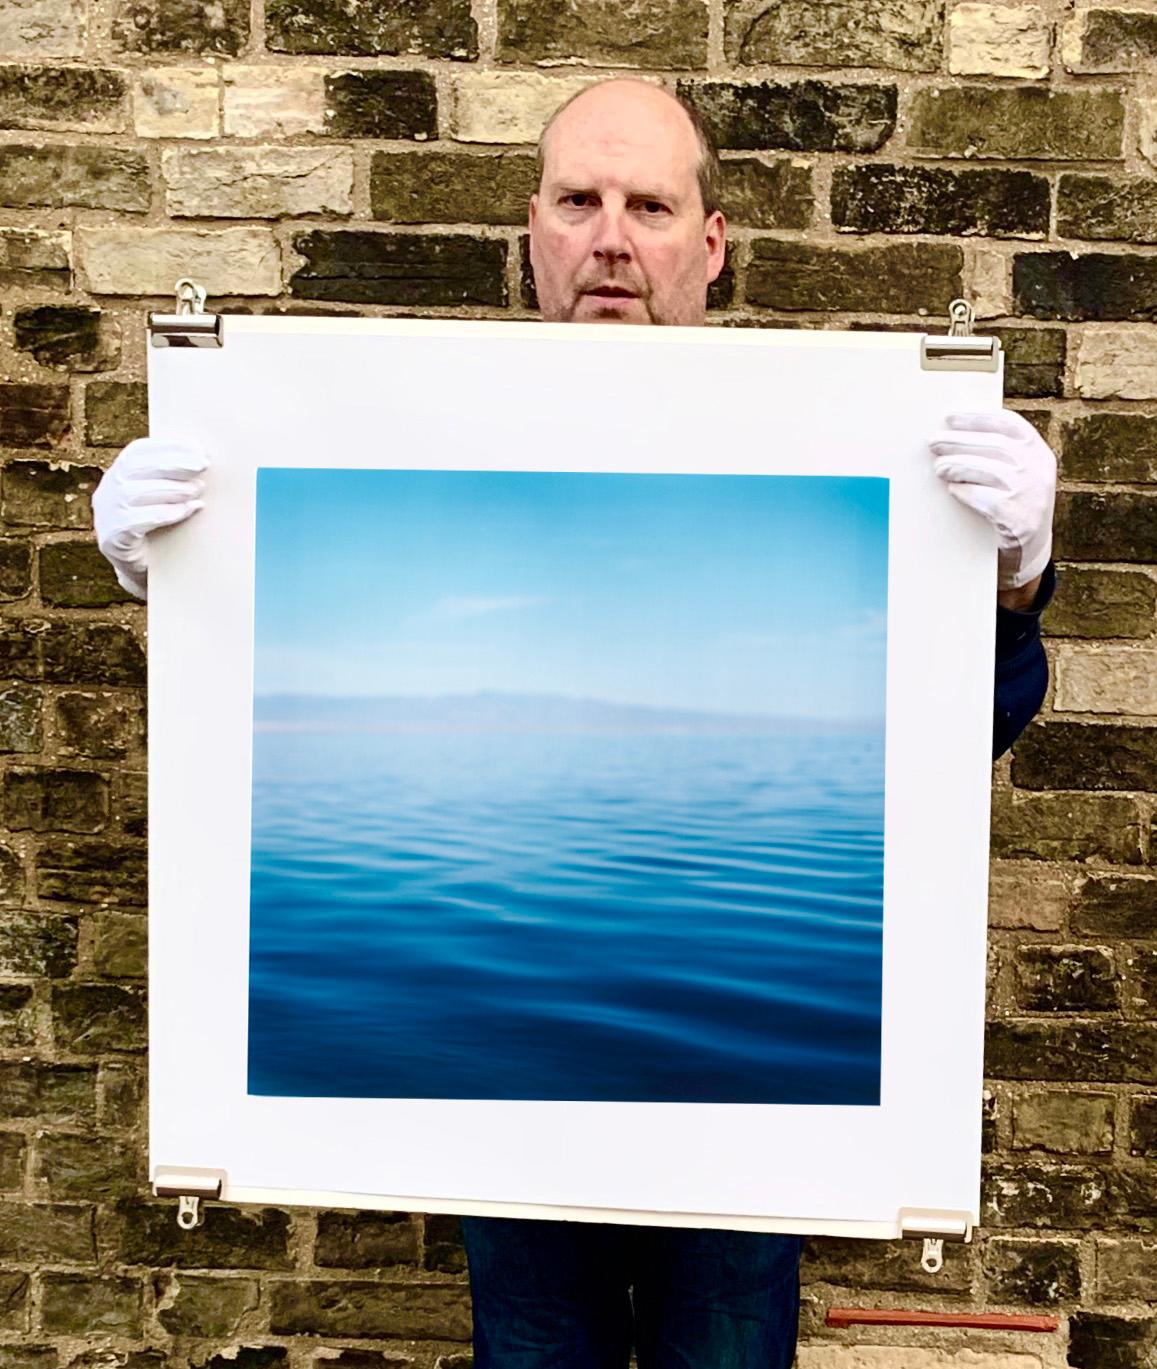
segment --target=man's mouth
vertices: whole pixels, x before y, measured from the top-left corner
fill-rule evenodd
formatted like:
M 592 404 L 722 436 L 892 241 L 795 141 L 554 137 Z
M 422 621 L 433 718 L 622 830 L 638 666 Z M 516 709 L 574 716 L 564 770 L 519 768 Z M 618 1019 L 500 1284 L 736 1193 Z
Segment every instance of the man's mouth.
M 632 299 L 637 297 L 634 292 L 621 287 L 609 286 L 601 286 L 584 292 L 586 294 L 602 298 L 615 298 Z

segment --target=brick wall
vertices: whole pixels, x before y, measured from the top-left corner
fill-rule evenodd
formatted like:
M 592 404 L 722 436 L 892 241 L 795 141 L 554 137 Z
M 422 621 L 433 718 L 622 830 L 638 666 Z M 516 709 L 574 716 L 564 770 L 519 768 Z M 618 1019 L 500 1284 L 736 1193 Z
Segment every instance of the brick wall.
M 815 1240 L 805 1263 L 803 1369 L 1041 1369 L 1140 1369 L 1157 1361 L 1157 881 L 1151 874 L 1157 777 L 1157 4 L 943 3 L 934 0 L 173 0 L 0 0 L 0 753 L 0 1369 L 311 1366 L 316 1359 L 353 1369 L 468 1365 L 468 1305 L 453 1219 L 219 1208 L 190 1236 L 145 1191 L 142 1115 L 145 1013 L 144 613 L 118 590 L 88 537 L 90 491 L 119 446 L 144 429 L 144 311 L 167 302 L 179 273 L 198 277 L 222 308 L 529 317 L 533 307 L 522 232 L 535 133 L 560 98 L 604 70 L 645 71 L 694 99 L 726 148 L 726 199 L 733 228 L 729 267 L 710 295 L 715 322 L 808 327 L 915 327 L 964 292 L 1006 346 L 1009 400 L 1039 424 L 1063 459 L 1058 529 L 1065 588 L 1048 621 L 1054 682 L 1046 711 L 996 773 L 984 1232 L 970 1249 L 950 1249 L 942 1276 L 922 1276 L 912 1247 Z M 821 1314 L 830 1303 L 1059 1311 L 1060 1336 L 826 1331 Z

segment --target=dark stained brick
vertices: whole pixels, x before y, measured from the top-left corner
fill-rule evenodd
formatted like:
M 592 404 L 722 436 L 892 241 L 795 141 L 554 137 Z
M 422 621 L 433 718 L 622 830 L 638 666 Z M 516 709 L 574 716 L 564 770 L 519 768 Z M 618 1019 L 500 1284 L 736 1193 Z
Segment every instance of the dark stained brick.
M 35 1005 L 32 985 L 10 984 L 0 984 L 0 1048 L 7 1049 L 24 1048 L 32 1042 L 35 1032 Z M 0 1116 L 5 1110 L 0 1106 Z
M 424 1217 L 424 1250 L 422 1264 L 424 1269 L 444 1273 L 460 1273 L 466 1271 L 466 1255 L 459 1220 L 456 1216 L 434 1214 Z
M 71 283 L 71 270 L 68 238 L 64 232 L 34 229 L 0 228 L 0 286 L 12 286 L 53 291 L 68 291 Z
M 253 1269 L 288 1270 L 294 1266 L 288 1247 L 289 1215 L 276 1209 L 251 1207 L 235 1208 L 207 1203 L 202 1226 L 182 1232 L 175 1225 L 172 1204 L 124 1200 L 116 1205 L 116 1246 L 119 1261 L 129 1265 L 143 1264 L 155 1268 Z
M 74 1053 L 92 1053 L 108 1051 L 135 1051 L 144 1049 L 146 1021 L 144 995 L 137 989 L 114 985 L 88 984 L 58 984 L 53 987 L 52 1003 L 55 1037 L 59 1047 Z
M 0 976 L 31 976 L 57 978 L 69 975 L 76 968 L 78 931 L 75 918 L 24 910 L 1 910 L 0 918 Z
M 1098 320 L 1157 321 L 1157 256 L 1146 257 L 1122 253 L 1088 253 L 1076 257 L 1067 252 L 1018 253 L 1013 262 L 1013 286 L 1017 312 L 1032 317 L 1075 321 Z
M 1076 901 L 1071 917 L 1072 928 L 1076 934 L 1111 938 L 1151 937 L 1157 927 L 1157 879 L 1114 875 L 1090 877 L 1078 887 Z
M 139 1280 L 119 1277 L 99 1277 L 82 1274 L 45 1273 L 42 1277 L 41 1321 L 45 1331 L 60 1334 L 99 1334 L 138 1337 L 142 1331 L 142 1289 Z
M 249 1278 L 215 1278 L 181 1274 L 166 1285 L 157 1319 L 171 1335 L 214 1336 L 230 1336 L 235 1334 L 243 1317 L 257 1307 L 260 1295 L 257 1280 Z M 326 1359 L 324 1369 L 330 1369 L 332 1361 Z
M 1050 187 L 1047 178 L 1025 171 L 910 167 L 872 163 L 835 168 L 831 196 L 833 224 L 838 228 L 859 232 L 913 233 L 1010 237 L 1046 237 L 1049 229 Z
M 39 583 L 42 602 L 61 607 L 105 607 L 117 603 L 134 602 L 133 598 L 119 585 L 111 566 L 100 552 L 94 540 L 81 542 L 56 542 L 42 547 L 39 556 Z
M 1061 397 L 1064 392 L 1064 375 L 1066 351 L 1066 333 L 1062 328 L 1000 327 L 983 326 L 974 329 L 979 335 L 999 337 L 1005 358 L 1005 395 L 1009 398 L 1038 398 Z
M 416 71 L 367 71 L 344 72 L 328 75 L 325 80 L 325 132 L 338 137 L 367 137 L 383 139 L 425 139 L 437 137 L 437 100 L 434 79 L 429 73 Z
M 1137 10 L 1105 6 L 1088 9 L 1084 14 L 1080 46 L 1080 61 L 1075 69 L 1082 71 L 1117 72 L 1152 71 L 1157 65 L 1157 14 Z
M 270 50 L 293 53 L 326 53 L 370 56 L 411 54 L 474 61 L 478 54 L 477 28 L 468 0 L 362 0 L 355 6 L 340 0 L 266 0 L 266 43 Z
M 1143 243 L 1157 243 L 1157 184 L 1151 176 L 1115 177 L 1099 175 L 1067 174 L 1059 177 L 1057 230 L 1059 235 L 1094 240 L 1115 240 Z
M 408 1213 L 374 1212 L 326 1212 L 319 1215 L 314 1260 L 319 1266 L 361 1269 L 416 1263 L 418 1258 L 418 1238 L 413 1220 Z
M 51 836 L 43 842 L 36 856 L 36 876 L 39 895 L 44 900 L 74 902 L 102 902 L 130 906 L 143 906 L 147 899 L 147 876 L 146 853 L 142 846 L 101 839 L 73 839 Z
M 1129 1153 L 1134 1156 L 1157 1157 L 1157 1096 L 1134 1096 L 1130 1101 L 1129 1126 Z
M 941 66 L 943 9 L 938 0 L 861 0 L 852 9 L 839 5 L 818 4 L 813 0 L 725 0 L 725 52 L 733 63 L 837 67 L 874 66 L 910 71 L 935 71 Z
M 108 805 L 108 780 L 96 772 L 53 768 L 24 768 L 12 767 L 3 776 L 3 818 L 11 830 L 96 832 L 107 822 Z
M 72 128 L 88 123 L 100 122 L 105 128 L 119 128 L 123 122 L 127 88 L 123 76 L 112 70 L 89 67 L 71 67 L 18 64 L 0 65 L 0 129 L 53 129 L 62 125 Z
M 1105 1022 L 1005 1020 L 989 1022 L 986 1034 L 985 1071 L 994 1078 L 1043 1081 L 1148 1082 L 1157 1045 L 1157 1025 Z
M 191 53 L 236 56 L 243 50 L 249 38 L 249 6 L 247 0 L 121 0 L 114 25 L 114 38 L 121 50 L 143 53 Z
M 27 447 L 52 447 L 60 444 L 69 432 L 70 420 L 69 390 L 67 384 L 15 383 L 0 383 L 0 446 Z M 7 481 L 9 467 L 4 474 Z
M 143 382 L 92 381 L 85 388 L 85 440 L 89 445 L 121 447 L 137 437 L 146 436 L 148 432 L 147 401 L 147 385 Z
M 145 1182 L 144 1157 L 135 1146 L 126 1146 L 122 1139 L 102 1136 L 46 1133 L 37 1139 L 34 1172 L 38 1194 L 58 1199 L 76 1198 L 99 1199 L 117 1198 L 131 1194 Z
M 13 600 L 23 598 L 30 592 L 32 584 L 32 546 L 24 540 L 0 538 L 0 600 Z M 0 701 L 0 738 L 4 729 L 4 705 Z M 0 739 L 0 750 L 7 749 Z
M 1145 1166 L 1043 1165 L 1020 1161 L 1013 1165 L 990 1161 L 986 1166 L 982 1192 L 982 1223 L 986 1226 L 1090 1230 L 1116 1226 L 1131 1229 L 1146 1223 L 1157 1213 L 1157 1174 Z
M 18 460 L 8 464 L 0 472 L 2 487 L 0 510 L 6 523 L 36 527 L 92 530 L 91 498 L 103 472 L 97 467 L 60 462 Z M 67 387 L 61 386 L 63 403 L 67 403 Z
M 1062 568 L 1063 592 L 1056 597 L 1041 621 L 1047 636 L 1070 636 L 1090 639 L 1143 638 L 1151 636 L 1157 623 L 1157 581 L 1142 571 L 1113 570 L 1071 565 Z
M 1014 745 L 1012 770 L 1013 782 L 1017 787 L 1036 790 L 1062 789 L 1075 790 L 1134 790 L 1157 789 L 1157 728 L 1069 722 L 1030 725 Z
M 834 84 L 817 81 L 805 81 L 793 84 L 770 82 L 746 83 L 700 82 L 678 81 L 677 92 L 696 106 L 718 147 L 737 150 L 784 149 L 799 151 L 873 152 L 882 147 L 896 127 L 897 95 L 895 86 L 864 84 Z
M 1124 102 L 1119 90 L 1058 90 L 1040 86 L 998 87 L 963 85 L 958 87 L 925 89 L 915 92 L 909 120 L 908 148 L 923 154 L 1025 160 L 1112 160 L 1123 156 Z
M 45 680 L 60 684 L 144 685 L 146 672 L 144 652 L 136 638 L 129 629 L 114 624 L 66 622 L 53 624 L 44 632 L 42 644 Z
M 13 321 L 14 342 L 17 349 L 29 352 L 43 366 L 78 372 L 90 372 L 115 368 L 120 358 L 120 330 L 117 324 L 103 315 L 101 310 L 84 306 L 47 305 L 16 309 Z
M 533 155 L 517 153 L 483 154 L 428 152 L 377 152 L 372 156 L 370 190 L 373 218 L 402 223 L 447 223 L 526 224 L 529 198 L 537 188 L 537 168 Z
M 405 1285 L 379 1282 L 281 1281 L 271 1285 L 270 1330 L 276 1335 L 314 1334 L 324 1336 L 455 1340 L 468 1342 L 471 1333 L 470 1314 L 466 1289 L 458 1284 Z
M 944 1264 L 939 1276 L 924 1273 L 918 1262 L 906 1257 L 910 1254 L 902 1242 L 865 1240 L 831 1237 L 811 1237 L 806 1242 L 801 1265 L 801 1279 L 805 1282 L 821 1282 L 845 1287 L 889 1290 L 900 1292 L 934 1291 L 949 1296 L 969 1293 L 972 1280 L 972 1250 L 964 1245 L 945 1245 Z M 937 1277 L 943 1280 L 939 1285 L 932 1282 Z
M 619 0 L 498 0 L 497 60 L 506 63 L 545 63 L 557 61 L 663 69 L 702 67 L 706 65 L 708 17 L 706 6 L 699 0 L 635 0 L 625 7 Z
M 16 208 L 91 208 L 143 213 L 150 207 L 150 188 L 148 163 L 142 152 L 93 144 L 36 146 L 4 144 L 0 146 L 0 204 Z
M 754 158 L 729 158 L 723 162 L 721 205 L 729 223 L 757 228 L 803 229 L 810 225 L 814 208 L 811 168 L 797 164 L 790 158 L 780 158 L 767 162 Z
M 505 275 L 506 243 L 460 235 L 398 235 L 382 232 L 318 231 L 295 236 L 293 246 L 307 261 L 290 278 L 290 293 L 300 298 L 414 306 L 484 305 L 503 306 L 507 303 Z
M 0 1259 L 24 1263 L 92 1263 L 96 1257 L 94 1209 L 90 1204 L 67 1204 L 31 1203 L 18 1201 L 0 1202 Z
M 1076 1013 L 1111 1012 L 1119 1008 L 1115 965 L 1110 954 L 1099 948 L 1068 946 L 1033 946 L 1017 947 L 1014 958 L 1015 1000 L 1019 1010 L 1030 1012 L 1067 1012 Z
M 992 1237 L 985 1241 L 982 1251 L 982 1264 L 991 1299 L 1000 1303 L 1052 1306 L 1069 1305 L 1077 1301 L 1081 1295 L 1080 1252 L 1077 1242 L 1062 1240 L 1033 1240 L 1005 1237 Z
M 9 1120 L 35 1119 L 43 1125 L 70 1124 L 91 1120 L 95 1112 L 96 1088 L 96 1071 L 86 1066 L 37 1064 L 13 1061 L 0 1061 L 0 1117 Z
M 1055 520 L 1055 553 L 1059 558 L 1080 561 L 1121 561 L 1135 563 L 1152 563 L 1157 560 L 1157 494 L 1122 491 L 1105 494 L 1083 491 L 1062 491 L 1057 496 Z
M 922 308 L 934 311 L 942 308 L 944 299 L 960 294 L 963 249 L 951 244 L 901 243 L 867 247 L 834 248 L 773 239 L 757 239 L 752 242 L 746 294 L 747 302 L 784 311 L 844 311 L 912 313 Z
M 56 730 L 62 754 L 118 760 L 143 747 L 145 739 L 145 717 L 142 700 L 138 695 L 101 691 L 70 692 L 61 692 L 56 701 Z
M 1080 414 L 1065 425 L 1062 431 L 1062 472 L 1067 479 L 1084 481 L 1110 481 L 1120 483 L 1157 483 L 1157 415 L 1108 411 Z
M 1081 1312 L 1076 1312 L 1070 1319 L 1067 1363 L 1075 1369 L 1151 1369 L 1157 1357 L 1157 1317 L 1129 1318 Z

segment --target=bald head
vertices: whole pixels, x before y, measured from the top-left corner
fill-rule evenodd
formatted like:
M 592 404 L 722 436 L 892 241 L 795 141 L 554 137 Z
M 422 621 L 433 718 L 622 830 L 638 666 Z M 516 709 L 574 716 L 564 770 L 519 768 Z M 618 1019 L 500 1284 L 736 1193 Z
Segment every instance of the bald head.
M 589 86 L 570 97 L 558 107 L 544 126 L 537 145 L 537 168 L 540 185 L 546 165 L 549 145 L 557 125 L 579 119 L 581 128 L 595 130 L 599 119 L 637 124 L 645 119 L 655 119 L 672 136 L 682 142 L 684 152 L 692 155 L 704 216 L 718 211 L 721 175 L 718 153 L 701 118 L 692 105 L 653 83 L 634 78 L 613 78 Z M 681 125 L 691 133 L 693 144 L 680 137 Z

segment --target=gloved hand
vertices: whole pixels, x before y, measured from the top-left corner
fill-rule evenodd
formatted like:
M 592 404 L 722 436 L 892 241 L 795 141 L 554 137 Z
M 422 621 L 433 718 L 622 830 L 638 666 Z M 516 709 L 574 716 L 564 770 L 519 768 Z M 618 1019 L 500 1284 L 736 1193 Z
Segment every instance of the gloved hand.
M 1003 410 L 996 413 L 948 415 L 945 428 L 928 440 L 935 471 L 958 500 L 984 516 L 998 533 L 998 590 L 1016 589 L 1029 583 L 1042 573 L 1050 559 L 1056 479 L 1056 457 L 1028 420 L 1015 412 Z
M 147 535 L 158 528 L 180 523 L 202 508 L 203 481 L 198 477 L 208 468 L 207 458 L 183 444 L 152 438 L 135 439 L 122 450 L 102 478 L 92 498 L 94 522 L 99 549 L 111 563 L 121 586 L 141 600 L 147 596 Z

